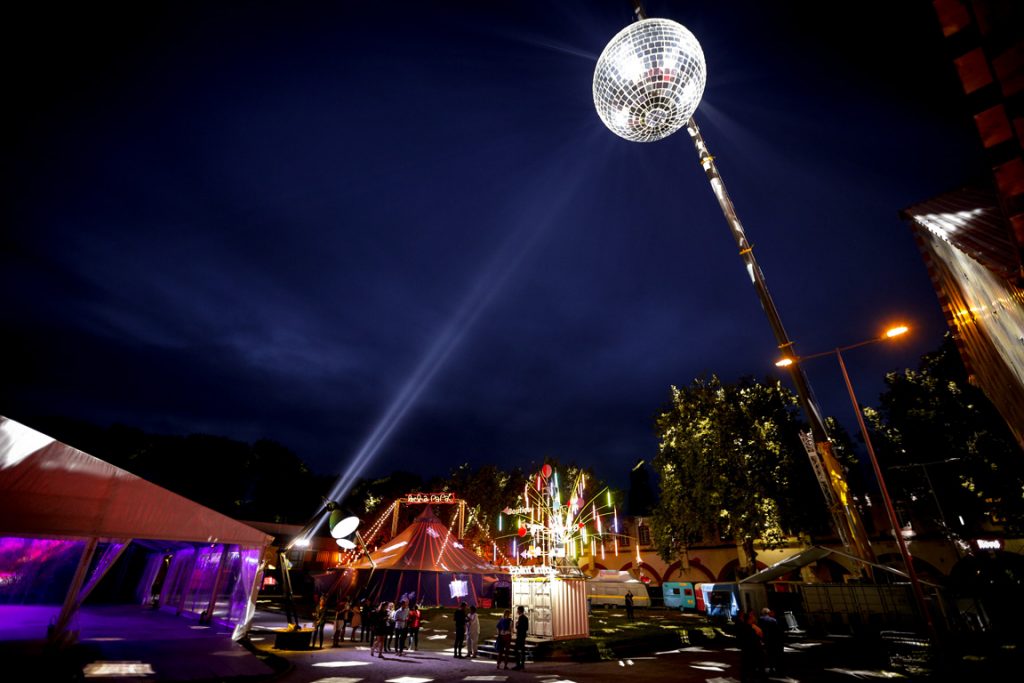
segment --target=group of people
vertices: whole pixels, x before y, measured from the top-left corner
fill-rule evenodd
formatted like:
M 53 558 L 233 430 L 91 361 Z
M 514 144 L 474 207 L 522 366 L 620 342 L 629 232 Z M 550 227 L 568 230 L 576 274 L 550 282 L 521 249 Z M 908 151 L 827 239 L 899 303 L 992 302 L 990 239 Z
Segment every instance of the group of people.
M 773 612 L 768 608 L 763 608 L 759 617 L 755 610 L 741 610 L 736 617 L 737 634 L 741 653 L 741 682 L 746 683 L 764 680 L 769 674 L 777 676 L 782 674 L 782 656 L 784 649 L 784 630 Z
M 316 599 L 313 615 L 313 630 L 311 646 L 322 648 L 327 623 L 333 621 L 333 631 L 332 646 L 337 647 L 344 641 L 350 628 L 351 641 L 356 642 L 358 633 L 359 642 L 372 642 L 374 630 L 373 624 L 375 611 L 367 599 L 360 602 L 341 598 L 335 603 L 333 608 L 329 605 L 327 596 L 321 596 Z
M 382 658 L 385 652 L 404 653 L 408 650 L 418 650 L 422 613 L 415 602 L 403 598 L 396 607 L 395 602 L 382 602 L 374 609 L 368 599 L 358 603 L 340 600 L 333 609 L 334 622 L 333 647 L 337 647 L 345 638 L 347 629 L 351 629 L 351 640 L 355 643 L 358 632 L 360 642 L 371 642 L 370 654 Z M 509 662 L 514 661 L 514 670 L 525 670 L 526 640 L 529 629 L 529 621 L 523 606 L 518 606 L 515 623 L 509 610 L 505 610 L 496 628 L 497 667 L 509 669 Z M 454 611 L 454 658 L 471 658 L 477 656 L 480 639 L 480 621 L 476 606 L 462 602 Z M 332 611 L 328 605 L 326 595 L 316 600 L 311 647 L 323 648 L 325 628 Z
M 510 610 L 505 610 L 502 617 L 498 622 L 496 627 L 497 663 L 497 668 L 501 669 L 504 663 L 504 669 L 508 669 L 509 658 L 512 647 L 512 639 L 513 627 L 515 631 L 514 670 L 525 670 L 526 648 L 526 639 L 529 629 L 529 620 L 522 605 L 517 610 L 517 619 L 513 626 Z
M 513 625 L 510 610 L 505 610 L 501 619 L 497 622 L 496 631 L 497 668 L 509 668 L 510 657 L 514 654 L 514 670 L 525 670 L 526 640 L 529 629 L 529 620 L 522 605 L 517 610 L 517 619 Z M 477 656 L 480 632 L 480 622 L 476 606 L 469 606 L 463 601 L 454 611 L 454 658 L 471 658 Z M 515 645 L 513 650 L 512 637 L 515 632 Z
M 376 610 L 369 613 L 371 633 L 373 637 L 370 650 L 371 657 L 376 654 L 382 659 L 384 652 L 395 652 L 400 655 L 409 650 L 418 650 L 418 644 L 422 613 L 416 603 L 403 599 L 396 608 L 394 602 L 381 602 Z

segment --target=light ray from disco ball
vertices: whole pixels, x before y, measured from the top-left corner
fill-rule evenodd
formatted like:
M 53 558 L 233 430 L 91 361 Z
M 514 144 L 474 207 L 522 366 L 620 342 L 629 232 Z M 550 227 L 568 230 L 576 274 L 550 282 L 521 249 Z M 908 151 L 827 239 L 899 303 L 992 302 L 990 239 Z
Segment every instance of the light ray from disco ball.
M 593 84 L 594 102 L 600 118 L 612 132 L 630 141 L 649 142 L 663 139 L 685 126 L 699 104 L 706 83 L 706 66 L 702 49 L 693 34 L 682 25 L 668 19 L 645 19 L 625 27 L 609 42 L 600 56 L 595 69 Z

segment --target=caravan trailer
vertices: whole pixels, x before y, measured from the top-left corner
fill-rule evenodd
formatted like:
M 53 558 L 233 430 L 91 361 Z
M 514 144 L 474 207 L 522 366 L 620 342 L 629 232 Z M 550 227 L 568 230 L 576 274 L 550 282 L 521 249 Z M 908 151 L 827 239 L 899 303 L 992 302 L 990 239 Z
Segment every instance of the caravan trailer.
M 693 584 L 689 582 L 667 582 L 662 585 L 662 594 L 664 605 L 667 609 L 677 609 L 681 611 L 694 611 L 698 608 L 697 599 Z
M 626 593 L 631 592 L 634 597 L 634 608 L 650 608 L 650 598 L 645 584 L 634 578 L 626 571 L 600 570 L 596 576 L 587 580 L 587 598 L 592 607 L 603 607 L 624 606 Z

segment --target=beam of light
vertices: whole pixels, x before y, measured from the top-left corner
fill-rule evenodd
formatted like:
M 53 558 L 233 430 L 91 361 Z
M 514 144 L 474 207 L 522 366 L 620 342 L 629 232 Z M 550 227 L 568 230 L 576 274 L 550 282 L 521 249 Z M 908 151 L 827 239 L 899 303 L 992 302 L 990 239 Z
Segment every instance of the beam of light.
M 363 442 L 328 496 L 332 500 L 343 500 L 359 477 L 403 421 L 407 414 L 484 312 L 497 297 L 533 248 L 556 222 L 559 214 L 575 203 L 576 196 L 592 172 L 584 167 L 584 157 L 575 153 L 581 141 L 566 139 L 561 149 L 552 152 L 553 157 L 544 174 L 535 177 L 536 192 L 551 201 L 536 204 L 537 209 L 520 215 L 517 223 L 491 259 L 481 270 L 466 296 L 426 351 L 413 371 L 396 393 L 382 415 Z M 563 191 L 552 196 L 550 187 L 562 187 Z

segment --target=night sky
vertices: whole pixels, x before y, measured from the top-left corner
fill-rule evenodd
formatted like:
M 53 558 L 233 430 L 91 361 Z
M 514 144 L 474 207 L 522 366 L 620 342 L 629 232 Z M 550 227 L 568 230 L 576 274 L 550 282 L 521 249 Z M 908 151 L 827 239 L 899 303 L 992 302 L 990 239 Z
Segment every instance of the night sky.
M 593 466 L 606 480 L 623 485 L 633 462 L 656 455 L 653 419 L 675 385 L 715 372 L 726 380 L 775 374 L 776 343 L 686 134 L 649 144 L 626 143 L 606 130 L 594 111 L 591 88 L 594 65 L 606 42 L 632 19 L 629 0 L 483 0 L 472 3 L 135 3 L 131 6 L 30 3 L 5 21 L 7 167 L 0 261 L 6 365 L 0 377 L 0 413 L 27 423 L 51 414 L 169 434 L 205 432 L 248 441 L 269 437 L 292 449 L 320 473 L 342 473 L 366 459 L 365 475 L 405 469 L 435 476 L 465 461 L 528 467 L 548 455 Z M 899 210 L 982 176 L 981 152 L 929 1 L 866 3 L 689 2 L 646 2 L 647 14 L 682 22 L 701 40 L 708 63 L 708 86 L 696 116 L 748 233 L 788 332 L 805 355 L 866 339 L 897 319 L 916 328 L 906 341 L 854 350 L 846 357 L 861 402 L 875 404 L 885 371 L 910 366 L 940 343 L 945 326 L 924 266 Z M 835 359 L 821 358 L 806 367 L 823 409 L 856 429 Z

